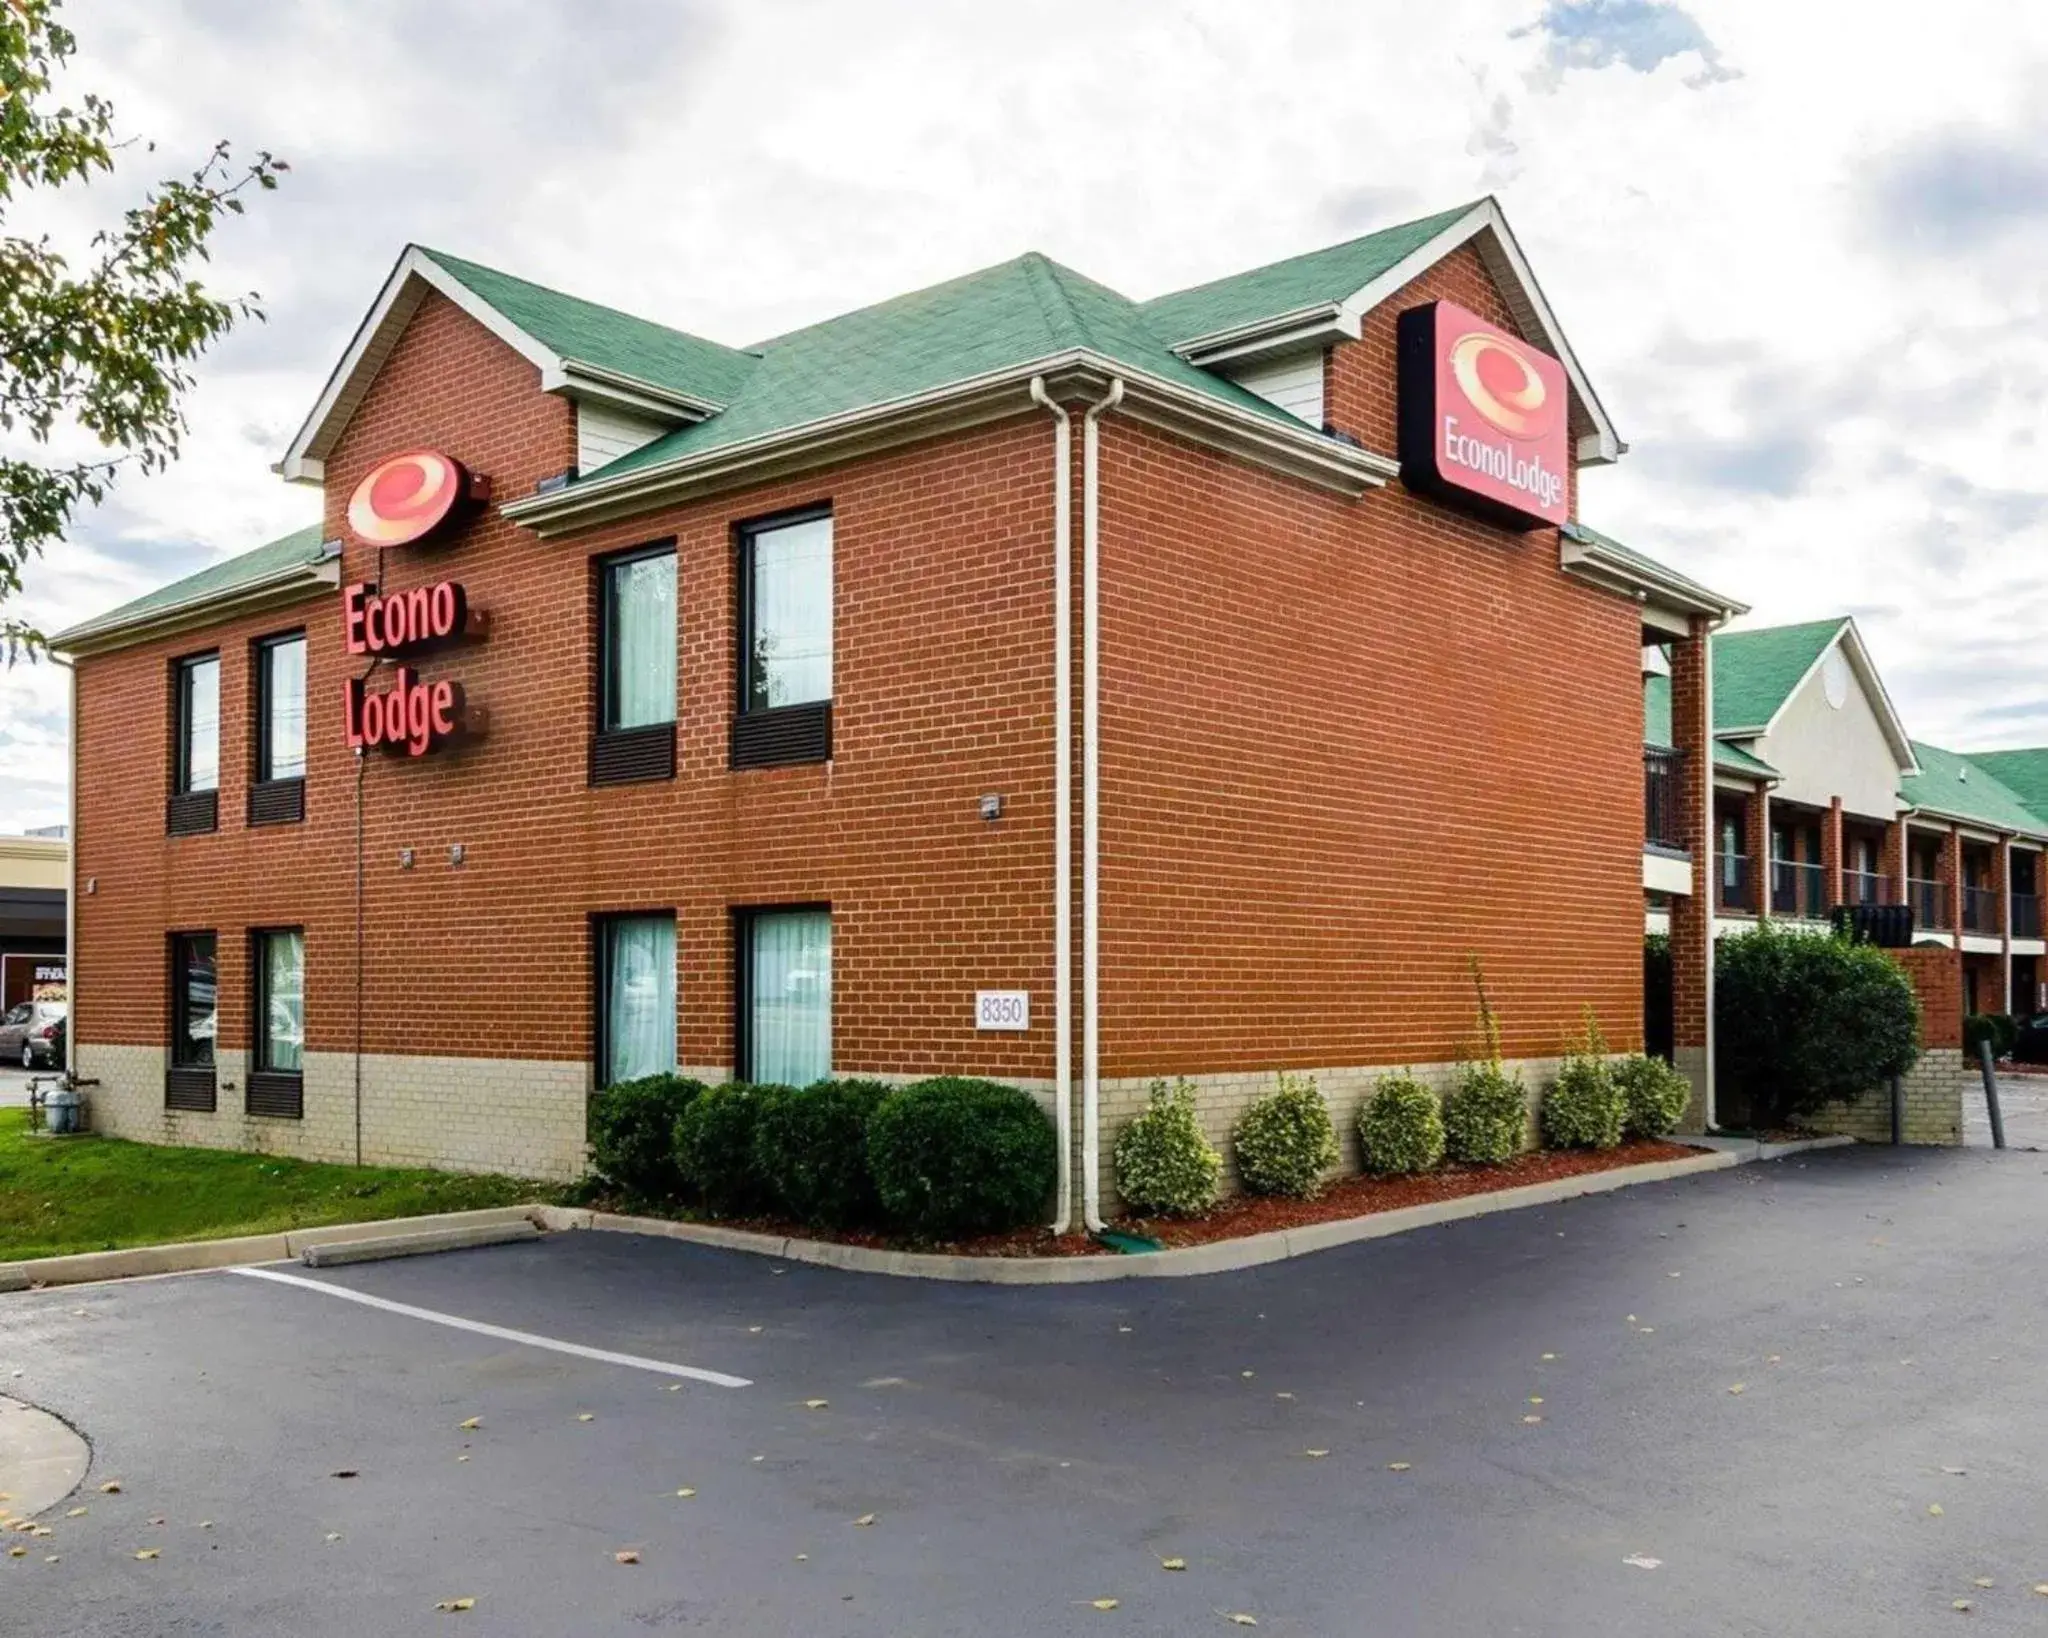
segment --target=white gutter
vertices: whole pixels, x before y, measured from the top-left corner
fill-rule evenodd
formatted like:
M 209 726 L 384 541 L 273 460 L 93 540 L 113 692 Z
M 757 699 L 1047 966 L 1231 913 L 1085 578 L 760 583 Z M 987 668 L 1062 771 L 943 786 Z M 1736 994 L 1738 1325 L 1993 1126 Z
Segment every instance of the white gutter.
M 1053 1234 L 1066 1234 L 1072 1218 L 1072 799 L 1072 740 L 1071 429 L 1069 413 L 1048 395 L 1042 375 L 1030 381 L 1030 397 L 1055 417 L 1054 678 L 1054 803 L 1055 1051 L 1055 1118 L 1058 1159 L 1058 1192 Z
M 1716 779 L 1713 754 L 1716 741 L 1711 726 L 1714 719 L 1712 641 L 1723 620 L 1702 621 L 1699 635 L 1703 718 L 1708 737 L 1699 754 L 1703 833 L 1703 857 L 1699 863 L 1702 916 L 1705 943 L 1703 984 L 1705 1012 L 1703 1071 L 1705 1095 L 1703 1129 L 1714 1132 L 1718 1122 L 1717 1035 L 1716 1016 L 1716 929 L 1719 887 L 1716 858 L 1718 838 L 1714 806 Z M 1768 801 L 1769 782 L 1761 785 L 1762 800 Z
M 1125 394 L 1125 381 L 1114 377 L 1105 397 L 1088 410 L 1084 418 L 1083 571 L 1084 680 L 1083 719 L 1084 774 L 1083 821 L 1083 1148 L 1084 1221 L 1091 1233 L 1101 1231 L 1099 1168 L 1100 1035 L 1099 918 L 1099 775 L 1100 749 L 1099 497 L 1098 419 L 1119 405 Z

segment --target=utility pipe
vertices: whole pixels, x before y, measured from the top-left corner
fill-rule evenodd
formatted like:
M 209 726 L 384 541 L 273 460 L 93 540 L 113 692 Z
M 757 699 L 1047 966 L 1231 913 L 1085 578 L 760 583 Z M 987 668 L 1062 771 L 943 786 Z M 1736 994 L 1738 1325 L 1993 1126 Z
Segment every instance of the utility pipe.
M 1057 1235 L 1068 1232 L 1072 1216 L 1072 621 L 1071 427 L 1069 413 L 1048 395 L 1043 376 L 1033 376 L 1030 385 L 1031 400 L 1051 413 L 1055 421 L 1054 662 L 1054 873 L 1055 1001 L 1055 1117 L 1058 1164 L 1057 1207 L 1051 1231 Z
M 1083 1123 L 1082 1156 L 1085 1225 L 1092 1233 L 1101 1231 L 1099 1172 L 1100 1025 L 1099 936 L 1099 714 L 1100 697 L 1099 538 L 1099 418 L 1123 401 L 1125 381 L 1114 377 L 1104 398 L 1089 408 L 1084 417 L 1083 568 L 1084 697 L 1083 702 Z

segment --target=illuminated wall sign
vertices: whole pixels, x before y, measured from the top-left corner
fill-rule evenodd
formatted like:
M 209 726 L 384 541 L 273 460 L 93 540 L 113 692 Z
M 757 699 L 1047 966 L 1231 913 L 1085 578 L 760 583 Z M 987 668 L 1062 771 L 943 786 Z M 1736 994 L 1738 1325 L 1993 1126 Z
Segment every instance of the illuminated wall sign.
M 402 665 L 396 668 L 392 688 L 382 693 L 369 693 L 362 678 L 349 678 L 346 684 L 347 743 L 352 750 L 378 749 L 420 758 L 463 730 L 465 723 L 465 696 L 460 684 L 446 678 L 427 684 Z
M 1513 528 L 1530 529 L 1567 522 L 1570 449 L 1568 386 L 1560 362 L 1456 304 L 1438 300 L 1401 313 L 1398 322 L 1399 453 L 1404 484 Z
M 372 469 L 359 483 L 348 504 L 347 519 L 351 531 L 364 543 L 378 547 L 403 546 L 425 541 L 488 497 L 488 480 L 474 476 L 452 457 L 432 450 L 419 450 L 388 458 Z
M 383 596 L 373 583 L 357 582 L 345 589 L 343 600 L 345 647 L 350 654 L 401 654 L 452 640 L 470 627 L 470 613 L 465 588 L 457 582 L 443 581 Z

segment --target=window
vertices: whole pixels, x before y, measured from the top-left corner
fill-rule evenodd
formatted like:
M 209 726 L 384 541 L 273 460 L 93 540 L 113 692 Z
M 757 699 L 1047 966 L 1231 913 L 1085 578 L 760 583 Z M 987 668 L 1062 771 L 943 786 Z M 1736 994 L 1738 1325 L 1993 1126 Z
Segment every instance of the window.
M 306 639 L 302 632 L 263 640 L 255 647 L 256 703 L 256 768 L 249 798 L 249 822 L 254 824 L 303 820 L 307 741 Z
M 827 760 L 831 753 L 833 613 L 833 521 L 829 512 L 815 511 L 744 526 L 739 533 L 739 699 L 733 734 L 733 764 L 740 767 Z
M 605 917 L 597 922 L 597 1026 L 599 1085 L 604 1086 L 672 1070 L 676 1065 L 675 924 L 672 914 Z
M 216 939 L 212 933 L 173 934 L 170 943 L 170 1048 L 166 1082 L 166 1108 L 211 1112 L 216 1108 L 215 1052 L 217 1037 L 217 984 Z
M 597 561 L 600 639 L 599 714 L 591 761 L 591 783 L 603 784 L 673 777 L 677 704 L 677 562 L 674 547 L 660 547 Z
M 748 910 L 739 914 L 736 962 L 738 1001 L 736 1037 L 739 1078 L 765 1084 L 808 1085 L 831 1074 L 831 918 L 828 906 L 779 910 Z
M 304 1045 L 304 933 L 299 928 L 257 931 L 251 938 L 252 1014 L 252 1057 L 247 1086 L 248 1113 L 298 1118 L 303 1113 L 302 1080 Z
M 167 831 L 171 834 L 186 834 L 216 830 L 218 819 L 219 745 L 219 657 L 215 653 L 181 660 L 174 669 L 174 730 L 172 791 L 167 812 Z

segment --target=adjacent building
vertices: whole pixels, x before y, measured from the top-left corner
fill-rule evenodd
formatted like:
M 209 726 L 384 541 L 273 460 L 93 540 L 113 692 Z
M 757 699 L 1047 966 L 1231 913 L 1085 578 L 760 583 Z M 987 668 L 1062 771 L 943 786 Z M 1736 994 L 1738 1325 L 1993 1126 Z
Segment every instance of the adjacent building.
M 64 827 L 48 827 L 15 836 L 0 836 L 0 1016 L 31 1000 L 64 998 L 68 975 L 67 891 L 69 879 L 69 842 Z
M 135 1137 L 566 1176 L 580 1168 L 590 1089 L 670 1064 L 701 1076 L 991 1074 L 1032 1087 L 1070 1137 L 1062 1220 L 1105 1209 L 1109 1137 L 1156 1076 L 1190 1076 L 1215 1133 L 1280 1069 L 1316 1071 L 1341 1120 L 1388 1065 L 1443 1075 L 1473 1038 L 1475 959 L 1532 1084 L 1591 1005 L 1618 1048 L 1641 1040 L 1644 818 L 1636 780 L 1644 644 L 1672 655 L 1677 826 L 1706 858 L 1708 719 L 1695 709 L 1708 631 L 1741 606 L 1576 523 L 1579 476 L 1625 449 L 1497 205 L 1487 201 L 1143 303 L 1034 254 L 770 340 L 732 347 L 416 246 L 403 253 L 279 465 L 322 496 L 318 522 L 60 636 L 76 667 L 77 917 L 74 1054 L 104 1128 Z M 1705 931 L 1680 964 L 1678 1054 L 1706 1090 Z

